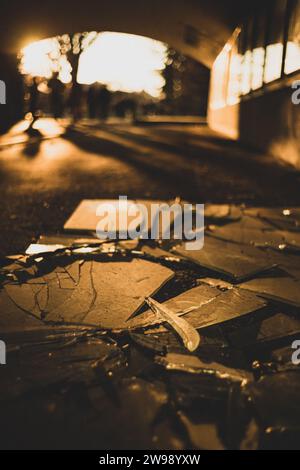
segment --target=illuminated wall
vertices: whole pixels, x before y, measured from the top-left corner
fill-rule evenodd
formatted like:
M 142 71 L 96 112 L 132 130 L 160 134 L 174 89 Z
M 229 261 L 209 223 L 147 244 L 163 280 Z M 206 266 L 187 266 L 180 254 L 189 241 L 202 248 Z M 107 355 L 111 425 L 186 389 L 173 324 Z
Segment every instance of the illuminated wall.
M 214 129 L 220 131 L 233 138 L 239 138 L 249 144 L 270 152 L 282 158 L 295 165 L 300 166 L 300 151 L 299 144 L 300 138 L 299 119 L 300 105 L 297 110 L 291 100 L 292 91 L 291 86 L 294 81 L 299 78 L 300 66 L 300 0 L 268 0 L 263 2 L 260 7 L 237 28 L 215 61 L 212 70 L 208 115 L 209 124 Z

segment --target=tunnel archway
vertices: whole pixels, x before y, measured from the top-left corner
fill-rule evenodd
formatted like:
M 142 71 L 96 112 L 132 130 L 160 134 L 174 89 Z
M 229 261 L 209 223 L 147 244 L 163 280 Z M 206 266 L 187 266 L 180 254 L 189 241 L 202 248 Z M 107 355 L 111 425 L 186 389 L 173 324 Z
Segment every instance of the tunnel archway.
M 146 1 L 130 0 L 126 2 L 119 0 L 113 0 L 109 2 L 88 0 L 81 2 L 75 2 L 71 0 L 44 2 L 34 0 L 29 8 L 25 2 L 18 0 L 14 2 L 6 2 L 1 7 L 1 15 L 6 18 L 6 29 L 0 32 L 0 51 L 5 52 L 17 52 L 29 42 L 66 33 L 74 33 L 78 31 L 116 31 L 146 36 L 166 43 L 183 53 L 201 62 L 210 68 L 214 60 L 228 38 L 239 17 L 241 8 L 237 0 L 231 0 L 225 3 L 219 0 L 182 0 L 161 2 L 157 0 Z

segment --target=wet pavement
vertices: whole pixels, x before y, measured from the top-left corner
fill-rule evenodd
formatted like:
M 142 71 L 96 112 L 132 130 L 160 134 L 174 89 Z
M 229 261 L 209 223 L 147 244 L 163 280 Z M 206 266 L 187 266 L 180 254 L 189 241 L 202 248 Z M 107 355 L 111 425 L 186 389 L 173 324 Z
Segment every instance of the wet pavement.
M 171 199 L 177 196 L 194 202 L 235 203 L 247 203 L 253 205 L 273 206 L 300 205 L 299 176 L 281 165 L 272 165 L 273 161 L 263 156 L 241 150 L 234 142 L 216 136 L 204 126 L 139 126 L 117 125 L 102 129 L 81 125 L 71 130 L 63 137 L 52 137 L 59 131 L 53 120 L 40 122 L 45 139 L 31 139 L 28 143 L 9 146 L 0 144 L 0 173 L 1 177 L 0 200 L 1 207 L 0 246 L 2 254 L 13 253 L 24 250 L 33 237 L 37 237 L 42 233 L 54 234 L 60 231 L 66 220 L 81 200 L 85 198 L 114 198 L 124 194 L 130 198 Z M 24 137 L 15 133 L 1 143 L 8 143 Z
M 68 129 L 65 135 L 47 134 L 46 120 L 43 139 L 35 138 L 26 143 L 6 142 L 0 152 L 2 183 L 0 326 L 1 338 L 7 343 L 7 366 L 1 366 L 0 423 L 5 432 L 1 439 L 1 448 L 188 449 L 216 449 L 299 448 L 300 416 L 298 393 L 300 369 L 293 359 L 293 343 L 300 335 L 300 226 L 299 176 L 289 168 L 273 163 L 271 159 L 241 149 L 234 143 L 215 136 L 203 126 L 95 126 L 86 122 Z M 65 223 L 81 199 L 116 198 L 124 193 L 131 199 L 173 199 L 178 196 L 193 203 L 205 203 L 205 243 L 203 250 L 189 251 L 177 240 L 158 242 L 138 240 L 101 243 L 87 232 L 84 236 L 62 230 Z

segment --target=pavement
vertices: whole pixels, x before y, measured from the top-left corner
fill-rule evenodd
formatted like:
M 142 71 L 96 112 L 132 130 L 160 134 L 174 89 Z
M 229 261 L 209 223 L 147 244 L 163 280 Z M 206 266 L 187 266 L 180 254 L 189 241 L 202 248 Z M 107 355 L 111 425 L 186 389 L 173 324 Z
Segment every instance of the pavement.
M 204 125 L 159 124 L 148 126 L 140 126 L 127 123 L 103 124 L 86 120 L 70 128 L 67 121 L 57 122 L 51 119 L 40 119 L 36 124 L 41 136 L 29 137 L 24 131 L 29 124 L 25 122 L 18 123 L 9 133 L 0 139 L 0 170 L 1 174 L 0 205 L 1 211 L 0 234 L 0 248 L 2 254 L 19 252 L 42 233 L 56 234 L 60 231 L 65 221 L 83 198 L 114 198 L 124 194 L 131 198 L 146 198 L 169 199 L 177 196 L 195 202 L 234 203 L 267 206 L 296 205 L 300 203 L 299 184 L 299 174 L 289 167 L 275 161 L 270 157 L 240 147 L 237 143 L 212 132 Z
M 65 120 L 39 119 L 32 133 L 26 133 L 28 122 L 20 122 L 0 140 L 1 204 L 0 249 L 0 361 L 1 365 L 0 402 L 1 449 L 170 449 L 174 450 L 299 448 L 300 426 L 299 390 L 300 278 L 300 212 L 299 175 L 294 169 L 212 132 L 203 124 L 179 123 L 153 123 L 149 126 L 117 121 L 106 124 L 88 120 L 73 124 Z M 188 250 L 185 241 L 124 240 L 105 242 L 93 238 L 90 226 L 84 236 L 74 232 L 79 223 L 88 223 L 82 209 L 94 207 L 95 201 L 85 201 L 65 226 L 70 230 L 63 233 L 64 224 L 82 199 L 118 198 L 119 194 L 147 204 L 149 199 L 173 200 L 179 195 L 182 202 L 205 203 L 205 243 L 201 250 Z M 95 209 L 90 219 L 95 224 Z

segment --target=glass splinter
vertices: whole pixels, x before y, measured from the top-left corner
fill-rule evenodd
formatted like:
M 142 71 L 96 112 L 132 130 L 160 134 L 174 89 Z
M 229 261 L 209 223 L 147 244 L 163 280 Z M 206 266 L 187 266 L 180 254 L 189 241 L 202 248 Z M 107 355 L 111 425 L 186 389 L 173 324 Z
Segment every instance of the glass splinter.
M 161 317 L 167 322 L 168 322 L 173 329 L 177 332 L 182 339 L 185 347 L 190 351 L 195 351 L 198 347 L 200 343 L 200 336 L 197 330 L 192 326 L 185 320 L 174 313 L 169 309 L 156 301 L 150 297 L 144 299 L 153 312 Z

